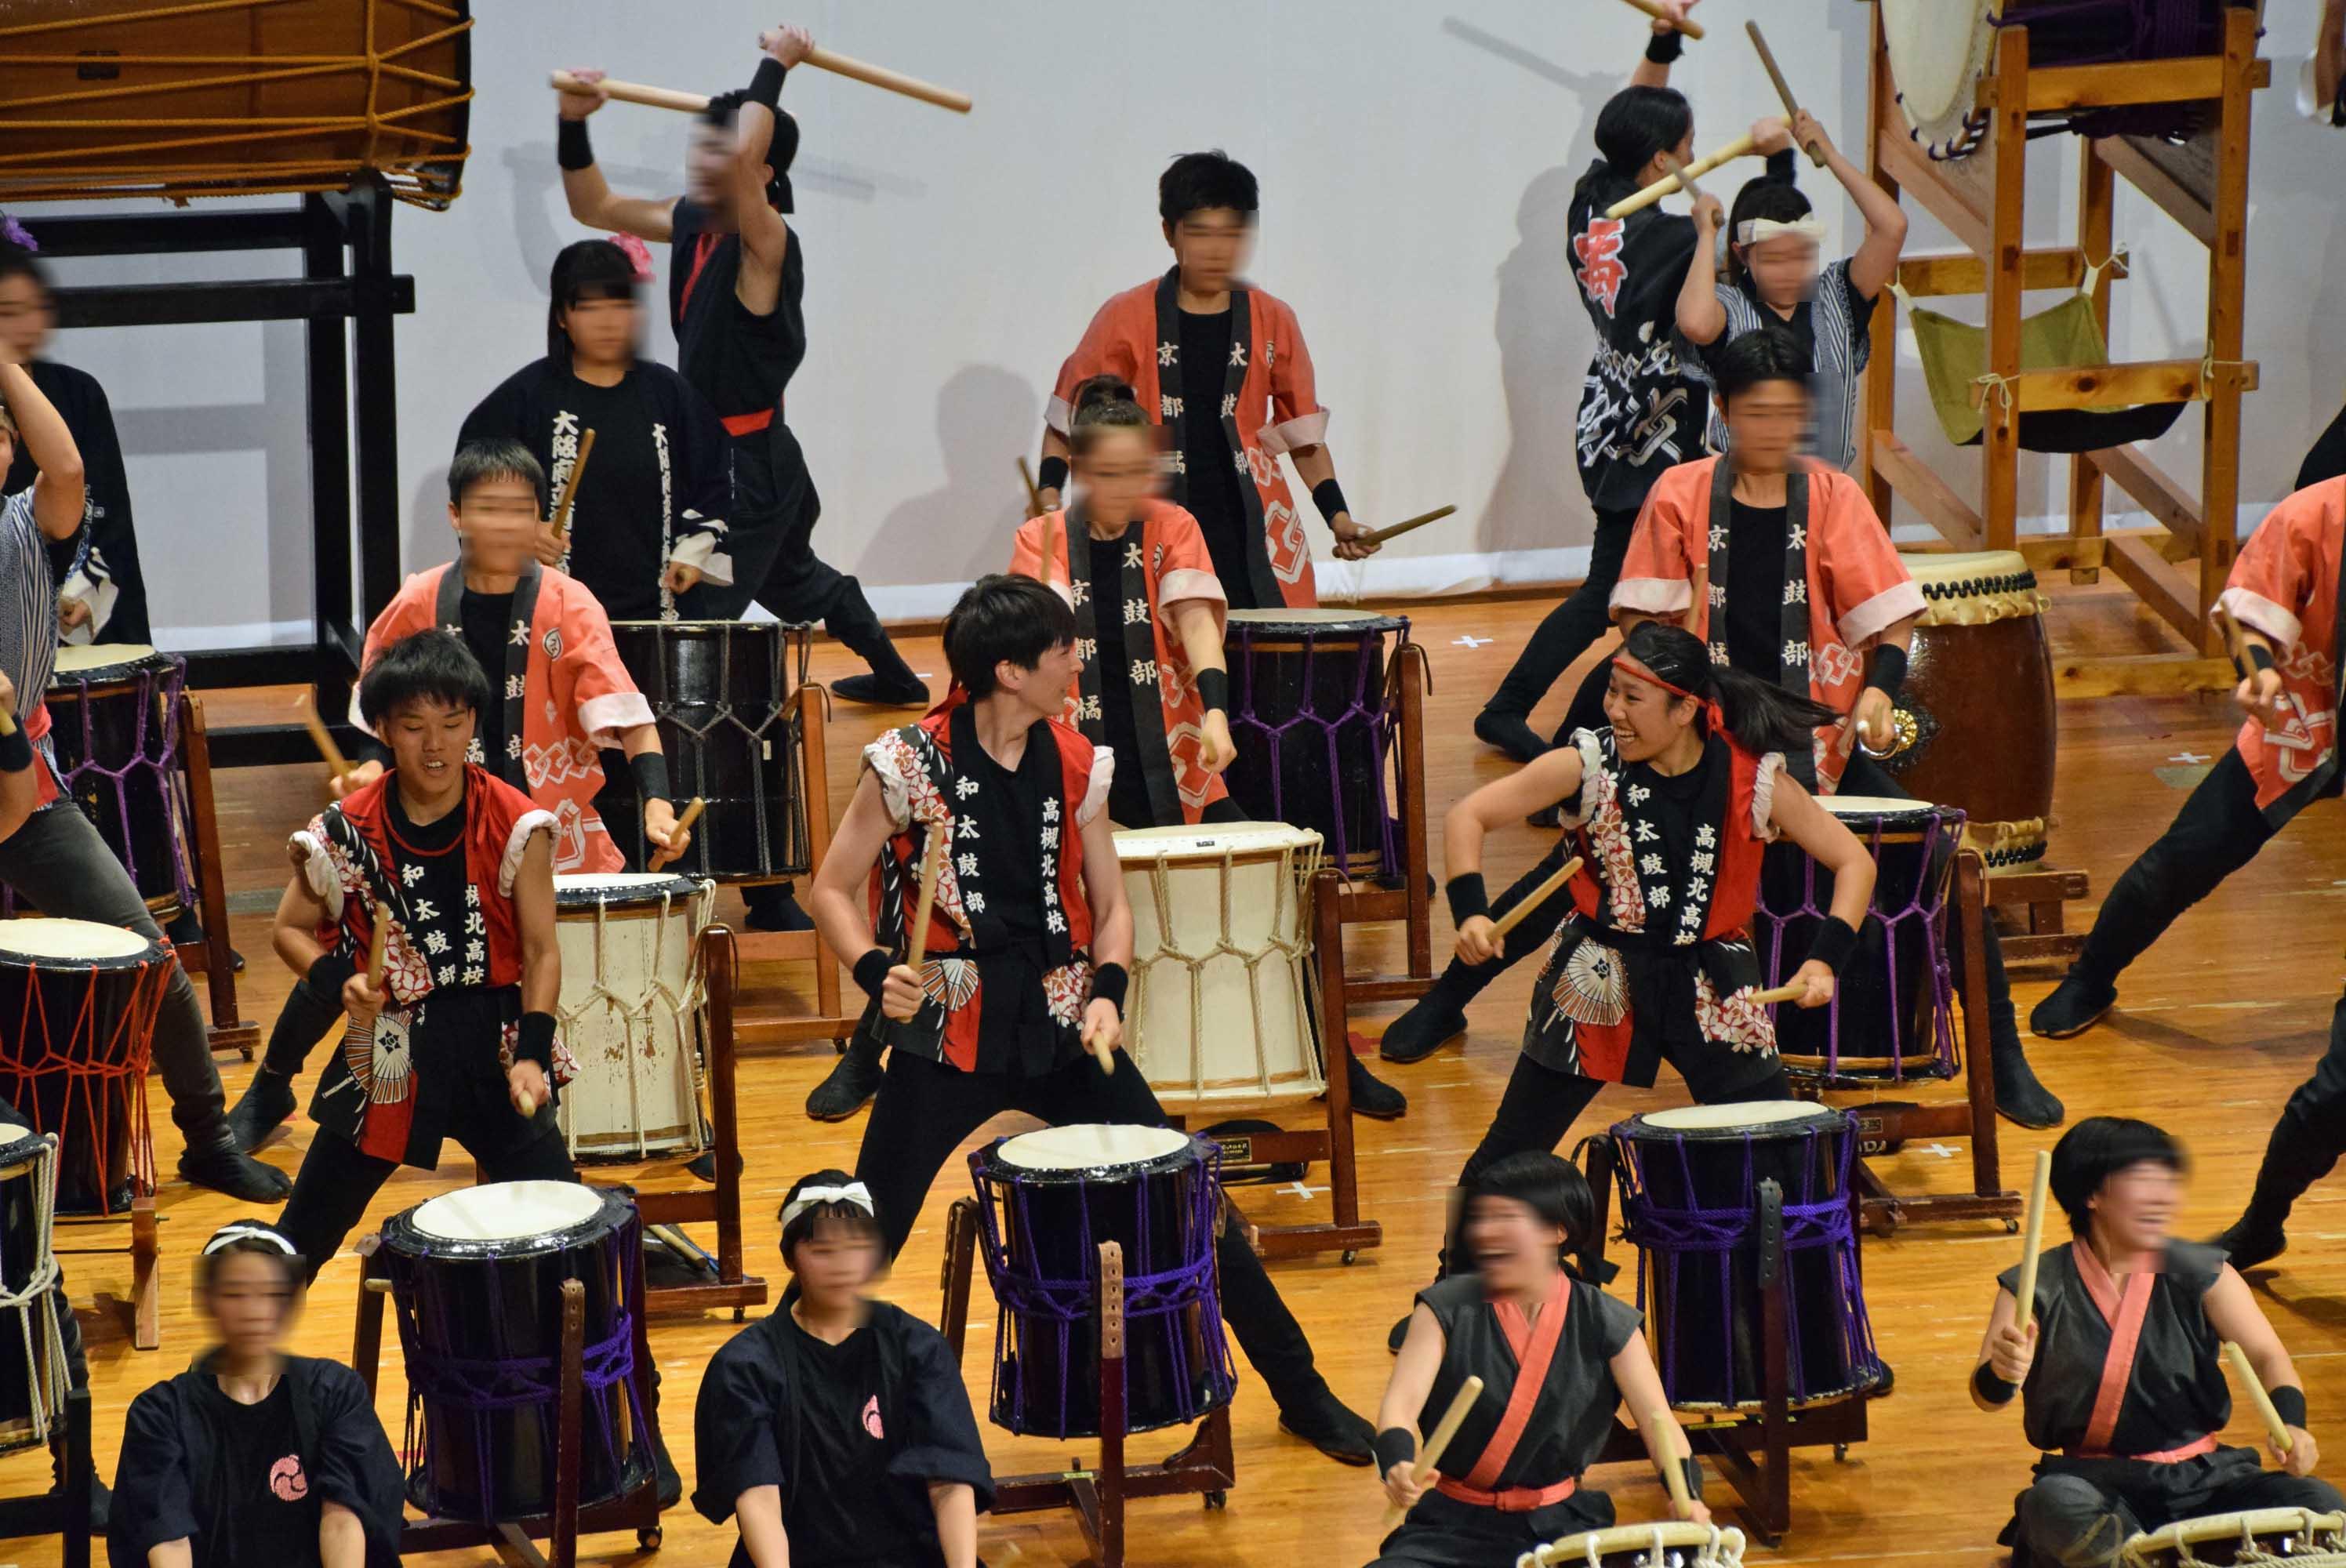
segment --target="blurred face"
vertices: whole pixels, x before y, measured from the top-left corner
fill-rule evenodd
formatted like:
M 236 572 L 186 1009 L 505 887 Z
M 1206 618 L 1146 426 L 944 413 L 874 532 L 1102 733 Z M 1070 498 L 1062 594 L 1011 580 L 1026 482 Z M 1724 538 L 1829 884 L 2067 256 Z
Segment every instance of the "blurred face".
M 2122 1168 L 2109 1176 L 2089 1204 L 2096 1233 L 2108 1247 L 2119 1253 L 2154 1251 L 2166 1246 L 2183 1196 L 2184 1184 L 2181 1175 L 2161 1163 L 2144 1161 Z
M 699 205 L 722 209 L 729 207 L 732 195 L 732 166 L 737 146 L 732 127 L 719 127 L 696 122 L 687 151 L 687 188 L 689 199 Z
M 1820 273 L 1820 249 L 1815 241 L 1795 235 L 1780 235 L 1737 249 L 1761 300 L 1779 310 L 1790 310 L 1812 294 Z
M 640 311 L 633 297 L 619 299 L 583 299 L 561 311 L 561 327 L 571 341 L 576 360 L 599 365 L 624 362 L 635 357 L 638 341 Z
M 467 565 L 494 574 L 517 572 L 533 552 L 536 530 L 541 519 L 537 490 L 528 480 L 515 476 L 495 476 L 474 482 L 450 509 L 451 524 L 461 538 Z
M 1763 381 L 1723 402 L 1724 417 L 1731 436 L 1731 456 L 1739 473 L 1771 474 L 1786 471 L 1798 449 L 1809 417 L 1810 397 L 1806 384 L 1797 380 Z
M 0 424 L 0 474 L 4 474 L 13 461 L 15 449 L 15 439 L 13 432 L 4 424 Z
M 1227 208 L 1198 209 L 1166 226 L 1166 233 L 1180 269 L 1182 284 L 1198 293 L 1224 291 L 1246 267 L 1253 236 L 1252 216 Z
M 1692 699 L 1676 697 L 1630 671 L 1646 668 L 1626 652 L 1617 653 L 1603 706 L 1621 757 L 1627 761 L 1650 761 L 1688 733 L 1693 724 L 1697 705 Z
M 294 1317 L 299 1293 L 281 1261 L 258 1253 L 238 1252 L 216 1257 L 203 1307 L 213 1320 L 219 1343 L 234 1357 L 250 1360 L 271 1352 Z
M 8 358 L 19 362 L 40 354 L 56 322 L 48 292 L 35 278 L 20 275 L 0 280 L 0 350 L 5 350 Z
M 812 1234 L 797 1245 L 788 1259 L 808 1304 L 820 1310 L 837 1311 L 852 1305 L 876 1277 L 882 1263 L 879 1239 L 869 1232 L 836 1224 L 817 1224 Z
M 996 685 L 1005 692 L 1013 694 L 1038 718 L 1056 717 L 1061 712 L 1066 697 L 1080 677 L 1081 663 L 1072 641 L 1046 650 L 1033 670 L 1025 670 L 1006 660 L 996 666 Z
M 1487 1292 L 1497 1293 L 1523 1292 L 1543 1288 L 1551 1280 L 1567 1236 L 1561 1228 L 1546 1224 L 1530 1207 L 1516 1199 L 1478 1195 L 1473 1201 L 1467 1221 L 1466 1242 Z
M 430 799 L 461 789 L 464 759 L 475 730 L 476 714 L 469 708 L 455 708 L 425 697 L 407 703 L 393 710 L 381 726 L 381 739 L 391 748 L 399 775 L 423 798 Z
M 1146 428 L 1107 426 L 1090 438 L 1094 445 L 1073 463 L 1075 473 L 1086 489 L 1091 514 L 1107 523 L 1128 523 L 1137 516 L 1144 503 L 1158 491 L 1159 468 L 1155 446 Z

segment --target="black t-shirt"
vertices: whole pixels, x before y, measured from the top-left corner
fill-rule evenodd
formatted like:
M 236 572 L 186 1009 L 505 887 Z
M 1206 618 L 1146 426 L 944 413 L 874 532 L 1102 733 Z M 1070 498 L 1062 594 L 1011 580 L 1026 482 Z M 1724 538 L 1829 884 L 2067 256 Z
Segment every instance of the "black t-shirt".
M 1738 500 L 1731 502 L 1728 544 L 1729 569 L 1725 614 L 1729 661 L 1733 667 L 1773 684 L 1780 679 L 1788 506 L 1755 507 Z
M 477 715 L 475 734 L 483 767 L 501 778 L 506 776 L 505 703 L 505 650 L 513 617 L 513 592 L 497 595 L 478 594 L 466 587 L 460 595 L 460 620 L 464 642 L 487 677 L 491 699 Z
M 653 427 L 660 422 L 639 370 L 632 369 L 616 386 L 601 387 L 567 376 L 561 396 L 577 415 L 581 429 L 597 433 L 588 468 L 576 490 L 570 528 L 572 545 L 568 572 L 590 590 L 613 620 L 658 618 L 662 544 L 658 524 L 666 505 Z M 680 440 L 680 433 L 669 432 L 668 440 Z
M 1125 646 L 1122 605 L 1124 542 L 1131 531 L 1128 524 L 1126 533 L 1110 539 L 1091 540 L 1089 599 L 1097 647 L 1097 667 L 1104 737 L 1117 763 L 1111 785 L 1109 809 L 1112 820 L 1128 827 L 1148 826 L 1153 820 L 1144 776 L 1138 763 L 1138 746 L 1129 661 Z
M 811 1568 L 844 1568 L 850 1564 L 919 1561 L 923 1543 L 901 1513 L 901 1492 L 889 1485 L 879 1458 L 885 1452 L 881 1436 L 871 1430 L 882 1419 L 875 1402 L 880 1382 L 877 1339 L 867 1324 L 834 1346 L 808 1332 L 791 1317 L 786 1328 L 801 1365 L 815 1369 L 816 1376 L 793 1380 L 789 1393 L 798 1404 L 798 1473 L 785 1478 L 785 1518 L 792 1563 Z
M 322 1501 L 314 1492 L 301 1461 L 290 1387 L 282 1377 L 266 1398 L 252 1405 L 240 1404 L 222 1391 L 215 1377 L 201 1380 L 201 1397 L 211 1404 L 213 1427 L 224 1442 L 219 1473 L 226 1478 L 233 1523 L 199 1549 L 197 1563 L 228 1568 L 230 1554 L 204 1548 L 230 1544 L 236 1565 L 270 1564 L 277 1568 L 299 1568 L 320 1562 L 318 1539 Z
M 672 210 L 670 275 L 671 323 L 678 341 L 678 369 L 722 416 L 734 417 L 772 410 L 780 416 L 785 388 L 806 354 L 807 338 L 803 311 L 804 271 L 797 223 L 790 223 L 775 310 L 760 317 L 740 303 L 736 290 L 743 246 L 739 234 L 710 229 L 708 210 L 687 199 L 678 199 Z
M 1254 607 L 1246 533 L 1249 514 L 1239 489 L 1236 461 L 1219 413 L 1232 346 L 1232 316 L 1229 309 L 1211 314 L 1179 312 L 1181 381 L 1185 407 L 1182 441 L 1186 506 L 1197 519 L 1230 608 Z
M 988 853 L 984 865 L 987 912 L 1000 920 L 1015 943 L 1040 959 L 1043 937 L 1040 834 L 1043 826 L 1040 793 L 1020 770 L 1002 768 L 981 745 L 974 748 L 982 787 L 976 798 L 981 831 L 985 840 L 1012 847 Z M 1028 734 L 1027 748 L 1053 746 L 1047 728 L 1038 726 Z
M 430 824 L 418 827 L 410 821 L 395 783 L 386 790 L 389 824 L 400 881 L 409 904 L 405 935 L 432 967 L 434 993 L 486 986 L 485 927 L 477 888 L 469 881 L 463 841 L 467 812 L 463 801 Z

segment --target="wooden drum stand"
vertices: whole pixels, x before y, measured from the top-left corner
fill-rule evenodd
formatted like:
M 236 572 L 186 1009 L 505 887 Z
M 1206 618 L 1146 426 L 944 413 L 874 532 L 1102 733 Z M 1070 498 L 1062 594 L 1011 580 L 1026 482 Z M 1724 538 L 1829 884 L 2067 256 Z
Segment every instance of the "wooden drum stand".
M 814 931 L 780 932 L 742 932 L 733 938 L 740 957 L 750 962 L 813 962 L 817 1008 L 812 1014 L 760 1012 L 744 1016 L 740 1023 L 743 1040 L 761 1046 L 827 1039 L 842 1053 L 858 1020 L 857 1015 L 842 1013 L 838 961 Z M 791 695 L 789 743 L 792 759 L 790 771 L 803 804 L 810 852 L 809 881 L 819 871 L 832 836 L 828 799 L 825 728 L 830 705 L 829 688 L 802 680 Z

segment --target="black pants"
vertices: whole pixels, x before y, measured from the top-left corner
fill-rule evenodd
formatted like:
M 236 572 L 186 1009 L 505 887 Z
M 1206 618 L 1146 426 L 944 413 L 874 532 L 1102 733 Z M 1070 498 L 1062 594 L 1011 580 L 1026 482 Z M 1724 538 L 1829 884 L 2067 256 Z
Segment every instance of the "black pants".
M 2341 1493 L 2326 1481 L 2261 1469 L 2255 1451 L 2229 1447 L 2178 1463 L 2074 1460 L 2052 1456 L 2038 1463 L 2035 1481 L 2016 1499 L 2014 1568 L 2116 1568 L 2123 1544 L 2138 1531 L 2154 1531 L 2179 1520 L 2282 1508 L 2327 1512 L 2341 1507 Z
M 263 1069 L 291 1078 L 301 1072 L 307 1054 L 344 1015 L 340 992 L 329 994 L 323 988 L 312 985 L 306 976 L 293 984 L 273 1026 L 261 1063 Z
M 2249 1219 L 2257 1228 L 2279 1228 L 2296 1199 L 2315 1182 L 2329 1175 L 2346 1150 L 2346 998 L 2335 1007 L 2328 1047 L 2311 1075 L 2292 1093 L 2270 1135 L 2249 1209 Z
M 890 1052 L 885 1077 L 872 1106 L 854 1175 L 870 1190 L 892 1260 L 912 1230 L 937 1174 L 953 1149 L 987 1121 L 1006 1111 L 1018 1111 L 1055 1125 L 1086 1122 L 1164 1126 L 1167 1117 L 1130 1056 L 1118 1052 L 1114 1074 L 1104 1076 L 1089 1056 L 1039 1077 L 966 1073 L 902 1049 Z M 1308 1339 L 1236 1224 L 1225 1225 L 1217 1247 L 1223 1316 L 1280 1407 L 1324 1390 Z M 966 1192 L 966 1176 L 957 1170 L 953 1186 Z
M 1530 712 L 1576 658 L 1601 636 L 1610 625 L 1609 601 L 1619 576 L 1639 509 L 1597 510 L 1588 571 L 1583 585 L 1544 618 L 1485 707 L 1487 710 L 1521 718 Z
M 2118 975 L 2158 938 L 2178 917 L 2257 855 L 2275 831 L 2256 806 L 2256 780 L 2235 747 L 2229 749 L 2188 797 L 2166 831 L 2119 876 L 2100 907 L 2076 965 L 2080 973 L 2096 984 L 2114 984 Z
M 277 1225 L 306 1261 L 311 1279 L 337 1252 L 382 1186 L 398 1167 L 398 1162 L 369 1156 L 341 1135 L 318 1127 Z M 532 1179 L 556 1181 L 577 1181 L 563 1136 L 553 1131 L 519 1145 L 496 1141 L 476 1127 L 461 1124 L 453 1135 L 474 1158 L 484 1183 Z

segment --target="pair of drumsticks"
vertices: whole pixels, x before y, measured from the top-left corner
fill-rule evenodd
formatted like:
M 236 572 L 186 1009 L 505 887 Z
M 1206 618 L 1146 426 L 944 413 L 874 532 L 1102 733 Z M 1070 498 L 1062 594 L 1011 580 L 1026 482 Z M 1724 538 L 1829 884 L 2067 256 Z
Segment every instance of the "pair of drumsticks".
M 1380 529 L 1371 530 L 1360 536 L 1360 543 L 1379 545 L 1454 514 L 1458 508 L 1454 504 L 1446 504 Z M 1029 517 L 1043 516 L 1046 512 L 1038 486 L 1026 459 L 1022 455 L 1016 459 L 1016 467 L 1027 497 Z M 1055 539 L 1046 535 L 1044 554 L 1045 582 L 1049 582 L 1056 556 Z
M 963 114 L 970 113 L 974 102 L 967 94 L 938 86 L 817 46 L 807 51 L 801 63 Z M 606 78 L 597 84 L 584 83 L 567 70 L 551 73 L 551 86 L 561 91 L 592 95 L 598 86 L 604 96 L 614 100 L 687 113 L 700 113 L 709 107 L 709 96 Z
M 1756 152 L 1756 141 L 1747 133 L 1686 167 L 1666 158 L 1665 166 L 1669 171 L 1665 178 L 1611 205 L 1605 215 L 1617 220 L 1680 190 L 1699 197 L 1695 179 L 1732 160 Z M 1788 121 L 1798 117 L 1800 107 L 1793 93 L 1756 22 L 1746 22 L 1746 31 L 1783 105 Z M 1626 0 L 1632 7 L 1658 19 L 1667 20 L 1688 37 L 1700 39 L 1706 35 L 1700 24 L 1673 16 L 1656 0 Z M 1821 168 L 1826 161 L 1821 148 L 1813 139 L 1805 147 L 1813 165 Z
M 1433 1472 L 1485 1386 L 1482 1378 L 1471 1375 L 1464 1380 L 1428 1438 L 1413 1471 L 1421 1475 Z M 1675 1509 L 1691 1513 L 1691 1502 L 1683 1470 L 1674 1460 L 1676 1422 L 1667 1410 L 1655 1412 L 1650 1424 L 1654 1445 L 1663 1458 L 1660 1467 Z M 1385 1528 L 1389 1532 L 1402 1517 L 1402 1510 L 1389 1507 Z

